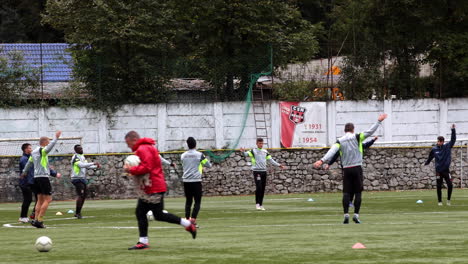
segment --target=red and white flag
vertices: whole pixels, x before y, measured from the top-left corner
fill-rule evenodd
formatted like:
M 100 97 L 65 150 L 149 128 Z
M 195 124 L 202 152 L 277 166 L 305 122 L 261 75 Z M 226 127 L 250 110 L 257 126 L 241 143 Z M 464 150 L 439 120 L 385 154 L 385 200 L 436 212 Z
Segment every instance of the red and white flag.
M 304 147 L 325 146 L 327 143 L 326 118 L 326 103 L 322 102 L 280 102 L 281 128 L 281 143 L 283 147 Z

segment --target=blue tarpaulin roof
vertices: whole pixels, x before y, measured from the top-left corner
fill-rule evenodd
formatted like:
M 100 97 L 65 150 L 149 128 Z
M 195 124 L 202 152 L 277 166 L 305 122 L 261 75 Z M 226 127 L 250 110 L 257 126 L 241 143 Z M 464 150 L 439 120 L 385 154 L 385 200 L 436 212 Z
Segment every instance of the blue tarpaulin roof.
M 43 64 L 42 79 L 45 82 L 67 82 L 72 80 L 72 59 L 70 53 L 65 49 L 69 48 L 69 44 L 63 43 L 42 43 L 38 44 L 34 43 L 28 44 L 16 43 L 14 44 L 0 44 L 0 56 L 4 56 L 13 51 L 18 51 L 22 52 L 26 63 L 33 67 L 39 67 Z

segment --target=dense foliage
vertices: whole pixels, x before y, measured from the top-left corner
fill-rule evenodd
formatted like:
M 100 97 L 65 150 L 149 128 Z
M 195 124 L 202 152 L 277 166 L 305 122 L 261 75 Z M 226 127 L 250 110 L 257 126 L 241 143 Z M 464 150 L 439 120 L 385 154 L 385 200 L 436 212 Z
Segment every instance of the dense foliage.
M 32 94 L 39 92 L 40 69 L 30 67 L 25 62 L 22 53 L 13 51 L 6 54 L 0 57 L 0 93 L 2 96 L 0 102 L 0 107 L 18 106 L 22 105 L 30 99 Z
M 334 38 L 344 41 L 344 53 L 347 57 L 340 85 L 349 99 L 362 99 L 374 95 L 380 98 L 389 98 L 392 94 L 399 98 L 468 96 L 467 76 L 468 56 L 468 49 L 465 44 L 468 37 L 468 1 L 460 0 L 447 1 L 443 0 L 430 1 L 408 0 L 337 0 L 330 15 L 336 18 L 330 28 Z M 421 73 L 421 68 L 424 64 L 432 66 L 434 71 L 425 75 Z
M 468 96 L 468 21 L 468 0 L 436 0 L 432 1 L 410 0 L 256 0 L 217 0 L 207 1 L 185 0 L 143 0 L 137 1 L 107 0 L 6 0 L 0 3 L 0 37 L 3 42 L 57 42 L 66 41 L 73 44 L 74 76 L 83 94 L 91 95 L 91 104 L 108 105 L 167 101 L 171 95 L 170 78 L 201 78 L 211 82 L 216 100 L 239 100 L 244 96 L 251 73 L 268 70 L 272 55 L 273 67 L 333 56 L 345 56 L 339 85 L 347 99 L 388 98 L 451 97 Z M 282 98 L 289 98 L 288 91 L 301 97 L 311 93 L 305 87 L 322 87 L 323 83 L 317 82 L 310 85 L 289 83 L 280 87 Z
M 294 5 L 283 1 L 262 0 L 258 1 L 243 0 L 189 1 L 171 1 L 153 0 L 131 1 L 112 0 L 108 1 L 74 0 L 63 1 L 49 0 L 47 4 L 43 21 L 64 32 L 67 42 L 74 43 L 72 51 L 75 62 L 75 78 L 85 84 L 85 90 L 100 102 L 112 104 L 119 103 L 143 103 L 165 101 L 169 95 L 169 79 L 177 77 L 194 77 L 206 79 L 216 88 L 218 100 L 240 99 L 245 92 L 251 73 L 260 71 L 270 65 L 270 47 L 274 48 L 274 58 L 275 66 L 293 61 L 306 61 L 312 58 L 317 49 L 313 26 L 301 17 L 300 13 Z M 187 71 L 182 66 L 191 65 Z M 240 93 L 234 90 L 241 89 Z

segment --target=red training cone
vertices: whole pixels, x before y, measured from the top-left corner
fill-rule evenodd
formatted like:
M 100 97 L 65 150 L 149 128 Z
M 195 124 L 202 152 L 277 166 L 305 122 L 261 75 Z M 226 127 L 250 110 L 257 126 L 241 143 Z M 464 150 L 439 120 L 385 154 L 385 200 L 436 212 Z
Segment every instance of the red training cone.
M 353 245 L 352 248 L 353 249 L 366 249 L 366 246 L 361 243 L 357 243 Z

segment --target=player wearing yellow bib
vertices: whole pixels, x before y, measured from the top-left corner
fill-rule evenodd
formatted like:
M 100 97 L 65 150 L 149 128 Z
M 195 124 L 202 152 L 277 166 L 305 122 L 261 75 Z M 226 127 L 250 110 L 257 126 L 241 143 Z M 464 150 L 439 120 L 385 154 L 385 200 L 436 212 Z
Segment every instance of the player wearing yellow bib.
M 33 150 L 27 164 L 23 170 L 22 175 L 26 176 L 30 167 L 34 165 L 34 187 L 37 194 L 37 202 L 35 210 L 35 219 L 31 223 L 34 227 L 41 228 L 46 228 L 43 224 L 43 218 L 52 199 L 52 190 L 49 178 L 50 172 L 48 157 L 48 153 L 50 153 L 61 135 L 61 131 L 57 131 L 54 139 L 50 142 L 49 137 L 41 137 L 39 142 L 40 146 Z M 60 174 L 57 174 L 57 178 L 60 178 Z
M 196 224 L 196 220 L 201 206 L 202 192 L 202 179 L 203 167 L 210 167 L 212 166 L 210 162 L 204 155 L 204 154 L 196 150 L 196 141 L 193 137 L 189 137 L 186 142 L 189 150 L 185 152 L 181 155 L 181 159 L 183 170 L 183 176 L 182 178 L 184 186 L 184 192 L 186 197 L 185 210 L 185 218 L 191 220 L 192 224 Z M 190 209 L 194 203 L 193 210 Z
M 263 206 L 263 201 L 266 187 L 267 167 L 268 162 L 283 169 L 287 168 L 280 164 L 273 159 L 266 149 L 263 149 L 263 145 L 264 143 L 262 138 L 258 138 L 256 143 L 257 147 L 251 150 L 246 151 L 245 147 L 240 149 L 245 157 L 250 157 L 254 179 L 256 187 L 255 195 L 256 205 L 256 210 L 266 210 Z
M 80 219 L 82 218 L 81 211 L 87 196 L 87 184 L 86 173 L 87 169 L 95 169 L 100 168 L 100 164 L 95 162 L 88 162 L 83 154 L 83 149 L 81 145 L 75 145 L 74 147 L 75 153 L 71 160 L 72 171 L 71 172 L 71 179 L 72 183 L 75 187 L 76 192 L 77 196 L 76 201 L 76 210 L 74 216 Z
M 382 114 L 378 116 L 378 121 L 366 131 L 359 133 L 354 133 L 354 124 L 350 123 L 346 124 L 344 129 L 345 135 L 339 138 L 335 144 L 330 149 L 323 158 L 314 163 L 315 168 L 321 168 L 324 163 L 328 163 L 338 152 L 340 153 L 343 170 L 343 197 L 342 202 L 344 214 L 344 224 L 349 224 L 349 206 L 351 194 L 352 192 L 355 196 L 353 221 L 357 224 L 361 223 L 359 216 L 361 201 L 361 196 L 363 189 L 363 173 L 362 169 L 363 157 L 363 141 L 374 133 L 380 125 L 382 121 L 386 119 L 387 114 Z

